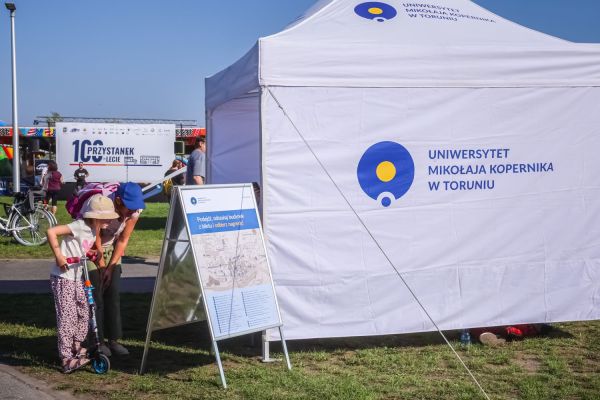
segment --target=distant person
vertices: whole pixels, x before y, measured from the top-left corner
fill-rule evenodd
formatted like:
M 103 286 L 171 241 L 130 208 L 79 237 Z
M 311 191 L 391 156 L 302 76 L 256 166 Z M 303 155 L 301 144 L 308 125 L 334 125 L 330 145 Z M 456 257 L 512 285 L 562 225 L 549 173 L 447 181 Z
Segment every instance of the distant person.
M 57 208 L 57 198 L 58 194 L 62 188 L 64 182 L 62 174 L 58 170 L 57 163 L 54 161 L 48 161 L 48 170 L 43 179 L 42 180 L 42 187 L 45 192 L 45 200 L 47 204 L 51 205 L 51 210 L 52 214 L 56 214 Z
M 74 177 L 76 180 L 75 190 L 75 194 L 79 192 L 86 184 L 86 178 L 89 177 L 89 173 L 84 167 L 83 163 L 81 162 L 80 161 L 78 169 L 76 169 L 74 173 Z
M 204 137 L 197 137 L 195 143 L 195 148 L 190 155 L 188 159 L 187 167 L 186 182 L 187 185 L 203 185 L 205 182 L 205 159 L 206 143 Z
M 171 167 L 165 172 L 164 176 L 170 175 L 171 174 L 177 171 L 183 167 L 183 163 L 179 160 L 175 159 L 172 163 Z M 174 185 L 184 185 L 185 183 L 185 175 L 183 174 L 178 175 L 178 176 L 171 178 L 173 186 Z
M 170 201 L 172 192 L 173 186 L 179 186 L 185 184 L 185 174 L 181 174 L 174 177 L 167 179 L 163 181 L 163 191 Z M 181 169 L 183 165 L 180 160 L 175 159 L 173 162 L 171 167 L 166 171 L 164 175 L 165 177 Z
M 43 178 L 47 172 L 48 168 L 48 166 L 47 162 L 41 162 L 36 166 L 35 170 L 34 174 L 35 174 L 34 182 L 36 186 L 41 186 Z

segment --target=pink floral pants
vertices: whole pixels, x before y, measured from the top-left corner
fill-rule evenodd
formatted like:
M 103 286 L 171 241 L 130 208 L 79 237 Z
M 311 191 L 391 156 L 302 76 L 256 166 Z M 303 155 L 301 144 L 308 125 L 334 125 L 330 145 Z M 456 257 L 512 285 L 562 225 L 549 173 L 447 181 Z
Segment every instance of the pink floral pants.
M 74 358 L 74 346 L 75 342 L 82 342 L 86 337 L 88 332 L 89 310 L 84 291 L 83 283 L 81 280 L 73 281 L 55 276 L 51 276 L 51 285 L 54 297 L 57 321 L 58 345 L 59 354 L 62 360 Z

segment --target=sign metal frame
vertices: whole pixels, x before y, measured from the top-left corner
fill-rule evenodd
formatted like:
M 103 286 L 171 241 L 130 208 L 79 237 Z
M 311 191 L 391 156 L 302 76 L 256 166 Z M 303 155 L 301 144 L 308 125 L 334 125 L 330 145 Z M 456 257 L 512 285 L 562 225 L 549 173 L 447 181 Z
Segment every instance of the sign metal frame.
M 201 301 L 203 305 L 205 316 L 211 337 L 211 348 L 214 352 L 220 375 L 222 386 L 227 389 L 226 381 L 217 341 L 257 332 L 262 332 L 268 329 L 278 328 L 281 340 L 287 368 L 291 370 L 291 364 L 282 328 L 283 324 L 275 289 L 263 233 L 257 204 L 252 185 L 253 184 L 231 184 L 213 185 L 177 186 L 173 188 L 169 214 L 168 216 L 159 265 L 147 326 L 147 331 L 142 360 L 140 368 L 140 374 L 145 373 L 148 353 L 152 332 L 173 327 L 185 325 L 202 321 L 198 320 L 170 324 L 169 326 L 153 329 L 157 298 L 160 292 L 166 257 L 169 244 L 174 242 L 187 243 L 191 251 L 199 283 Z M 242 188 L 242 202 L 246 188 L 251 197 L 253 209 L 258 223 L 258 229 L 268 271 L 270 284 L 277 316 L 278 322 L 225 335 L 215 335 L 213 324 L 206 299 L 205 290 L 200 272 L 203 266 L 198 263 L 199 257 L 192 243 L 192 235 L 182 194 L 185 191 L 193 191 L 205 189 Z M 174 218 L 183 218 L 188 240 L 175 239 L 170 237 Z M 181 210 L 182 215 L 174 215 L 176 210 Z

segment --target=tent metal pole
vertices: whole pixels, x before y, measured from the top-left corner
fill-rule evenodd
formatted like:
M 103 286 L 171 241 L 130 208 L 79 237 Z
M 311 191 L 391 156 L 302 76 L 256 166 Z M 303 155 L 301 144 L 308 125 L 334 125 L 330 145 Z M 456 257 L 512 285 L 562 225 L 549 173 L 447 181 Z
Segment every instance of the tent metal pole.
M 264 171 L 263 164 L 264 163 L 263 152 L 264 147 L 263 138 L 264 138 L 263 131 L 262 114 L 263 108 L 262 104 L 264 96 L 264 90 L 262 86 L 259 89 L 259 99 L 258 104 L 259 110 L 259 160 L 258 158 L 259 166 L 259 183 L 261 191 L 261 198 L 258 205 L 259 214 L 263 223 L 264 228 L 264 220 L 263 214 L 264 209 L 265 189 Z M 263 236 L 264 234 L 264 229 L 263 230 Z
M 259 169 L 261 196 L 258 206 L 263 228 L 263 237 L 266 243 L 267 239 L 264 227 L 265 225 L 264 206 L 266 198 L 266 193 L 267 189 L 265 184 L 263 162 L 264 164 L 263 151 L 264 147 L 263 122 L 262 116 L 265 91 L 263 86 L 260 86 L 259 91 Z M 269 344 L 267 330 L 263 330 L 261 336 L 261 342 L 262 362 L 274 362 L 270 357 L 270 346 Z
M 278 360 L 276 360 L 271 358 L 270 355 L 270 343 L 268 340 L 267 330 L 263 330 L 265 331 L 262 331 L 262 344 L 261 348 L 262 356 L 261 362 L 266 363 L 274 362 Z
M 206 142 L 205 167 L 206 175 L 205 180 L 205 184 L 212 183 L 212 161 L 211 163 L 212 155 L 211 135 L 212 133 L 212 114 L 211 110 L 206 110 L 205 114 L 206 124 L 206 134 L 205 138 Z

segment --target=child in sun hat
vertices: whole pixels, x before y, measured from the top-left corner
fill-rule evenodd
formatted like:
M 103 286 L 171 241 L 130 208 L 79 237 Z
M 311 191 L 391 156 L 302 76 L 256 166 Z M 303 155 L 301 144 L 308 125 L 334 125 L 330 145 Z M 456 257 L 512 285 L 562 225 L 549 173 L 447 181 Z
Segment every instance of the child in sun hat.
M 120 183 L 117 190 L 110 195 L 112 199 L 119 218 L 110 222 L 107 227 L 101 230 L 101 244 L 105 258 L 100 258 L 97 264 L 98 269 L 90 268 L 90 281 L 97 290 L 93 291 L 97 309 L 96 315 L 99 335 L 102 343 L 100 347 L 102 353 L 108 356 L 128 356 L 129 350 L 119 342 L 123 336 L 120 302 L 120 287 L 122 267 L 121 258 L 125 253 L 130 238 L 145 206 L 141 187 L 137 183 L 131 182 Z
M 114 208 L 113 202 L 107 197 L 98 194 L 89 198 L 83 206 L 83 219 L 76 220 L 69 224 L 52 227 L 47 232 L 48 242 L 53 252 L 56 261 L 51 271 L 51 284 L 54 297 L 57 321 L 58 347 L 64 373 L 69 373 L 84 366 L 90 362 L 81 343 L 86 337 L 88 332 L 89 310 L 85 295 L 82 276 L 83 272 L 78 260 L 94 247 L 99 237 L 100 230 L 106 227 L 110 221 L 119 217 Z M 58 242 L 58 237 L 63 237 L 62 244 Z

